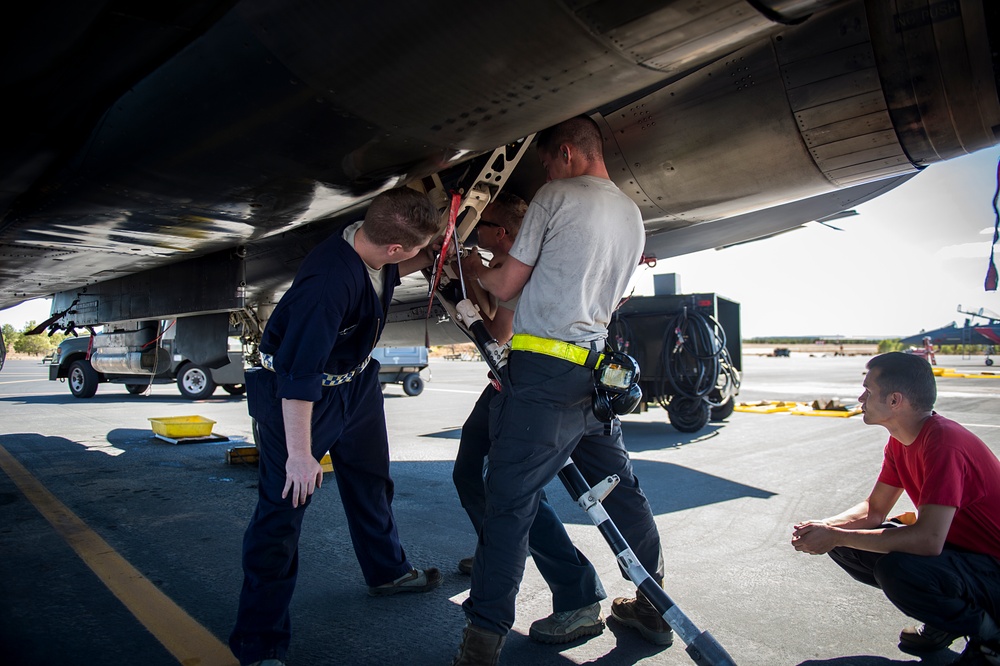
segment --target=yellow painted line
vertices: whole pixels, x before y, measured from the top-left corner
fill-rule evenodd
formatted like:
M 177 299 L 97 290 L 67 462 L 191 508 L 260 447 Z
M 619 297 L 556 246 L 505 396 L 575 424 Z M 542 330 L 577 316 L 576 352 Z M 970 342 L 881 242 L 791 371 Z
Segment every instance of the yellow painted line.
M 50 492 L 1 445 L 0 448 L 0 467 L 28 499 L 105 585 L 183 666 L 232 666 L 238 663 L 226 646 L 163 593 Z

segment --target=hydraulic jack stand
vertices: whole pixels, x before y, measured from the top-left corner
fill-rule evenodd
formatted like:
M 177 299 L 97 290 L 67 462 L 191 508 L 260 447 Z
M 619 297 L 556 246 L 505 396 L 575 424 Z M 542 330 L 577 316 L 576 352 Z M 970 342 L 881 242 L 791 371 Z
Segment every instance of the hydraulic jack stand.
M 637 587 L 686 645 L 686 651 L 696 664 L 704 666 L 736 666 L 735 661 L 708 631 L 700 631 L 647 572 L 605 510 L 601 502 L 620 481 L 616 475 L 608 477 L 592 488 L 570 458 L 559 471 L 558 476 L 570 494 L 588 515 L 612 549 L 622 569 Z M 471 302 L 465 299 L 453 305 L 439 292 L 439 299 L 463 330 L 474 342 L 499 383 L 501 369 L 506 363 L 506 356 L 487 330 Z

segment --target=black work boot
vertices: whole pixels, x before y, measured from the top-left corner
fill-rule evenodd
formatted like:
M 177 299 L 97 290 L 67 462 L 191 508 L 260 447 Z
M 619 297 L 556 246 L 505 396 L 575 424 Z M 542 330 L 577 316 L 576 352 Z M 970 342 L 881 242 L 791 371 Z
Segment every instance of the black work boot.
M 451 666 L 496 666 L 505 638 L 506 637 L 472 624 L 468 624 L 463 632 L 463 640 L 458 653 L 453 661 Z
M 899 635 L 899 649 L 904 652 L 917 654 L 941 650 L 949 646 L 956 640 L 962 636 L 925 624 L 917 626 L 904 628 Z

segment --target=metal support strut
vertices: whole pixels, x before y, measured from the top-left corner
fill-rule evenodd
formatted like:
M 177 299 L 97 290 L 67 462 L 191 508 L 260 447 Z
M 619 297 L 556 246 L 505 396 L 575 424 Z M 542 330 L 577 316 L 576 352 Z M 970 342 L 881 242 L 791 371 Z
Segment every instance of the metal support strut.
M 620 481 L 616 475 L 606 478 L 593 487 L 589 485 L 572 460 L 568 460 L 557 474 L 566 489 L 593 522 L 612 549 L 621 568 L 686 645 L 686 651 L 695 663 L 707 666 L 736 666 L 734 660 L 708 631 L 700 631 L 647 572 L 600 503 Z

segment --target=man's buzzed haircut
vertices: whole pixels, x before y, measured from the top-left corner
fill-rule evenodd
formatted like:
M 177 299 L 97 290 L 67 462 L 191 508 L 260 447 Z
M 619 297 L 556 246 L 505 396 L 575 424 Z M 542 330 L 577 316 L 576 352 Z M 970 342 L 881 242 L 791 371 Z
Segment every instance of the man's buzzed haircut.
M 540 132 L 537 136 L 537 148 L 545 154 L 554 156 L 561 144 L 571 144 L 581 151 L 586 158 L 593 161 L 603 159 L 603 138 L 599 127 L 595 121 L 588 117 L 581 115 L 562 122 Z
M 512 236 L 516 236 L 519 231 L 522 221 L 528 207 L 527 202 L 517 195 L 506 191 L 501 191 L 492 203 L 492 222 L 499 224 Z
M 371 203 L 365 215 L 363 227 L 366 236 L 376 245 L 401 244 L 406 251 L 421 244 L 441 232 L 442 218 L 431 203 L 427 196 L 408 187 L 401 187 L 381 193 Z
M 932 410 L 936 400 L 936 383 L 930 363 L 922 357 L 898 352 L 890 352 L 873 357 L 866 365 L 869 371 L 878 371 L 873 379 L 881 395 L 896 392 L 901 393 L 917 409 L 927 411 Z

